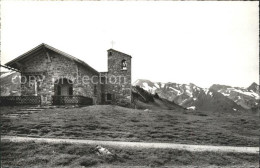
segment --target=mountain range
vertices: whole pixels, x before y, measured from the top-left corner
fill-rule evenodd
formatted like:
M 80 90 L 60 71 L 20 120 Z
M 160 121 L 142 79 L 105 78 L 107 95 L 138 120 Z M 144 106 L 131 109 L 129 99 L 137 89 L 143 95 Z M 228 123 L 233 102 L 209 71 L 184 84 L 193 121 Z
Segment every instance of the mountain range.
M 157 93 L 160 97 L 166 99 L 184 107 L 191 110 L 203 110 L 208 111 L 206 110 L 217 111 L 234 111 L 259 110 L 259 98 L 260 100 L 259 91 L 259 86 L 255 82 L 247 88 L 238 87 L 234 87 L 223 85 L 214 84 L 209 88 L 202 88 L 191 83 L 189 84 L 182 84 L 167 82 L 169 83 L 154 82 L 147 80 L 143 79 L 139 79 L 133 83 L 134 86 L 138 86 L 149 92 L 153 94 Z

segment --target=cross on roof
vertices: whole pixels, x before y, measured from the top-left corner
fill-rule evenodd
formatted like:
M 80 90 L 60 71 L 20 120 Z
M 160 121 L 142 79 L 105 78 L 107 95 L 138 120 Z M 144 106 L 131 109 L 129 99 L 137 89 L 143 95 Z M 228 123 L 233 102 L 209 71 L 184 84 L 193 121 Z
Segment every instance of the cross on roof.
M 112 49 L 115 43 L 112 39 L 111 43 Z

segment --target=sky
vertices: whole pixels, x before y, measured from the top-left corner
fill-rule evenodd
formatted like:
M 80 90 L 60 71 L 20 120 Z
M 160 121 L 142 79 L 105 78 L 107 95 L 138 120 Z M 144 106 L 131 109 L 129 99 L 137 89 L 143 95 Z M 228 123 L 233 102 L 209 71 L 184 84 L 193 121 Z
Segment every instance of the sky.
M 71 2 L 57 1 L 53 2 L 33 1 L 2 1 L 1 6 L 1 64 L 4 64 L 40 44 L 45 43 L 80 59 L 87 63 L 98 71 L 107 71 L 107 50 L 112 47 L 111 41 L 114 41 L 113 49 L 132 55 L 132 83 L 138 79 L 148 79 L 155 82 L 193 83 L 201 87 L 209 87 L 213 84 L 223 84 L 232 86 L 247 87 L 254 82 L 259 83 L 259 44 L 258 27 L 259 23 L 258 2 L 247 1 L 203 2 L 187 1 L 183 2 L 177 1 L 133 1 L 129 2 L 123 1 L 77 1 Z

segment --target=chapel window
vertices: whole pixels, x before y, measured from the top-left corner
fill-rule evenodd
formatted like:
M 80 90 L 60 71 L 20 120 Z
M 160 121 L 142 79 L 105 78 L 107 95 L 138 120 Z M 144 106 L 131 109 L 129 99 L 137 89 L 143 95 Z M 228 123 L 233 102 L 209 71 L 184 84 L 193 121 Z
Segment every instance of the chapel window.
M 69 89 L 69 95 L 72 96 L 73 94 L 73 87 L 70 86 Z
M 108 101 L 112 101 L 112 94 L 108 93 L 106 97 L 107 102 Z
M 61 93 L 61 88 L 59 84 L 57 87 L 57 95 L 59 95 L 60 97 Z
M 122 60 L 121 67 L 122 65 L 122 70 L 127 70 L 127 65 L 126 60 Z

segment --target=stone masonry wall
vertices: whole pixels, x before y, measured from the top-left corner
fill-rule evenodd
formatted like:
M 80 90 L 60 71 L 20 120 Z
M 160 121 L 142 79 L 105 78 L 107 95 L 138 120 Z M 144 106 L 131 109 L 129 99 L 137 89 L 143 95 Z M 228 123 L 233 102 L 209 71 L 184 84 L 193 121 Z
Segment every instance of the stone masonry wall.
M 47 85 L 49 89 L 49 93 L 47 96 L 48 101 L 49 103 L 49 99 L 55 94 L 54 85 L 54 83 L 58 81 L 59 79 L 64 78 L 71 80 L 73 84 L 73 95 L 76 95 L 74 94 L 74 90 L 75 84 L 74 86 L 75 80 L 75 79 L 77 76 L 77 66 L 75 62 L 74 61 L 59 54 L 51 51 L 46 51 L 49 53 L 51 61 L 50 59 L 47 64 L 47 73 L 46 77 L 48 82 L 47 81 Z
M 131 80 L 131 56 L 125 54 L 111 49 L 112 50 L 108 50 L 108 72 L 107 74 L 108 84 L 105 85 L 105 92 L 113 94 L 113 103 L 119 104 L 130 103 L 131 103 L 131 87 L 132 89 Z M 125 60 L 127 65 L 127 69 L 125 70 L 122 69 L 122 61 Z
M 94 105 L 95 104 L 100 104 L 101 100 L 101 87 L 99 81 L 99 73 L 96 73 L 86 67 L 82 65 L 78 64 L 78 82 L 76 82 L 75 87 L 75 94 L 93 98 Z M 96 85 L 96 93 L 94 93 L 94 88 Z
M 40 94 L 44 94 L 46 86 L 39 86 L 37 92 L 35 88 L 36 83 L 34 82 L 29 83 L 29 80 L 33 81 L 35 78 L 33 77 L 36 77 L 39 81 L 39 79 L 43 79 L 44 81 L 43 80 L 44 84 L 46 81 L 43 76 L 45 76 L 47 71 L 47 60 L 45 57 L 47 56 L 42 52 L 38 52 L 31 56 L 30 57 L 29 59 L 21 63 L 24 65 L 23 70 L 21 74 L 22 78 L 21 79 L 21 95 L 25 96 L 26 95 L 36 95 L 36 93 Z
M 90 83 L 85 85 L 78 82 L 77 80 L 81 80 L 82 75 L 86 75 L 90 77 L 94 74 L 83 66 L 70 59 L 63 56 L 55 52 L 48 50 L 42 51 L 32 56 L 27 60 L 23 63 L 25 67 L 24 70 L 24 74 L 41 74 L 42 82 L 39 82 L 38 87 L 38 92 L 37 90 L 38 95 L 41 95 L 43 104 L 50 104 L 52 96 L 55 94 L 54 85 L 55 82 L 62 78 L 70 79 L 73 83 L 73 95 L 80 95 L 89 97 L 94 98 L 98 102 L 100 101 L 100 97 L 101 93 L 100 94 L 99 84 L 97 87 L 98 92 L 96 98 L 95 98 L 94 93 L 94 85 Z M 25 83 L 22 87 L 22 95 L 35 95 L 35 83 Z M 46 53 L 48 51 L 49 59 Z

